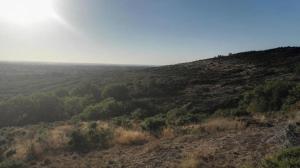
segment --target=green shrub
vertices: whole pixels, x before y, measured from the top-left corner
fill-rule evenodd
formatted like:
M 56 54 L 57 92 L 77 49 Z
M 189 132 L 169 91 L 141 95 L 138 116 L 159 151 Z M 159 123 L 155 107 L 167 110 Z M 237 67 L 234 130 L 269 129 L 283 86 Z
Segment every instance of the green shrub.
M 287 98 L 282 107 L 283 110 L 288 110 L 292 107 L 291 106 L 298 102 L 300 99 L 300 84 L 297 84 L 297 85 L 290 90 L 289 89 L 289 94 Z
M 218 110 L 213 114 L 217 116 L 230 117 L 238 117 L 245 116 L 249 115 L 249 111 L 248 113 L 245 109 L 241 108 L 238 107 L 238 108 L 221 109 Z
M 36 114 L 35 114 L 31 116 L 36 117 L 36 121 L 52 122 L 55 121 L 62 120 L 66 118 L 66 116 L 63 111 L 63 103 L 62 99 L 59 98 L 52 94 L 36 94 L 32 96 L 32 97 L 35 106 Z
M 95 102 L 100 101 L 102 97 L 101 94 L 102 94 L 98 86 L 92 83 L 85 83 L 75 88 L 71 91 L 71 95 L 77 97 L 89 97 L 95 101 Z
M 289 94 L 289 90 L 291 89 L 293 85 L 287 82 L 277 81 L 269 81 L 262 85 L 261 85 L 257 87 L 253 90 L 244 94 L 242 101 L 240 102 L 240 106 L 239 108 L 243 109 L 243 108 L 247 110 L 247 112 L 255 113 L 256 112 L 270 112 L 277 111 L 281 110 L 282 106 L 284 103 Z
M 265 168 L 299 168 L 300 166 L 300 147 L 293 147 L 295 148 L 290 148 L 282 151 L 274 155 L 273 157 L 265 159 L 262 163 L 262 167 Z
M 104 149 L 108 147 L 110 143 L 109 143 L 111 140 L 113 135 L 112 131 L 108 128 L 97 128 L 97 124 L 96 123 L 92 123 L 89 125 L 89 129 L 87 133 L 87 140 L 89 144 L 89 147 L 93 149 L 95 148 L 100 149 Z
M 125 100 L 129 98 L 129 92 L 128 88 L 124 85 L 120 84 L 111 84 L 113 85 L 108 85 L 104 87 L 102 94 L 103 97 L 105 98 L 109 98 L 111 97 L 117 100 Z
M 73 116 L 78 114 L 82 112 L 83 112 L 84 108 L 90 104 L 91 104 L 90 99 L 89 97 L 66 97 L 64 100 L 64 112 L 69 116 Z
M 194 123 L 198 122 L 202 119 L 205 118 L 206 115 L 198 113 L 193 113 L 188 110 L 187 106 L 184 106 L 180 108 L 176 108 L 171 110 L 167 113 L 166 120 L 167 125 L 171 125 L 169 126 L 176 125 L 182 125 L 190 123 Z
M 97 124 L 95 123 L 91 123 L 89 126 L 87 131 L 85 132 L 78 130 L 74 131 L 71 135 L 70 139 L 69 144 L 70 149 L 79 152 L 88 152 L 89 150 L 96 149 L 104 149 L 108 147 L 109 147 L 110 143 L 109 143 L 112 138 L 113 134 L 111 130 L 107 128 L 97 128 Z
M 0 168 L 25 168 L 27 167 L 24 162 L 17 160 L 6 160 L 2 162 L 0 162 Z
M 145 114 L 146 112 L 147 114 L 146 110 L 144 110 L 140 108 L 139 108 L 135 110 L 131 113 L 132 118 L 136 120 L 143 119 L 143 118 Z
M 83 112 L 79 115 L 82 120 L 96 120 L 101 119 L 103 120 L 108 119 L 119 116 L 124 114 L 124 108 L 125 108 L 123 103 L 115 100 L 116 99 L 110 98 L 103 100 L 102 102 L 95 105 L 88 106 Z
M 160 111 L 157 105 L 153 102 L 152 101 L 154 100 L 148 99 L 138 99 L 130 102 L 131 109 L 130 107 L 129 111 L 130 111 L 133 118 L 136 119 L 144 119 L 144 118 L 153 116 L 159 113 Z
M 132 126 L 132 121 L 126 116 L 119 116 L 121 117 L 116 117 L 112 119 L 112 123 L 118 126 L 120 126 L 126 128 L 131 128 Z
M 165 116 L 161 114 L 157 115 L 156 115 L 152 117 L 146 118 L 141 124 L 142 129 L 146 130 L 147 131 L 151 131 L 149 132 L 155 133 L 160 132 L 164 126 L 166 126 Z
M 86 135 L 83 135 L 80 131 L 76 130 L 77 131 L 72 132 L 70 137 L 69 146 L 71 149 L 72 150 L 80 152 L 85 152 L 89 150 L 89 145 L 87 140 L 85 136 Z
M 43 94 L 36 94 L 29 96 L 20 96 L 13 98 L 7 100 L 0 103 L 0 126 L 13 126 L 20 125 L 31 124 L 39 122 L 50 122 L 55 121 L 62 120 L 66 118 L 63 107 L 63 102 L 61 98 L 56 96 L 51 93 L 45 93 Z

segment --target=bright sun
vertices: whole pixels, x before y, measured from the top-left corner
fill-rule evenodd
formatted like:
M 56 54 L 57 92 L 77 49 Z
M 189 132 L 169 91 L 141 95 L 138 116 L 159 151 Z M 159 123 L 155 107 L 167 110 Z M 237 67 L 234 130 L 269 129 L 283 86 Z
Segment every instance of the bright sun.
M 0 19 L 4 21 L 20 25 L 25 25 L 23 26 L 30 25 L 49 20 L 57 17 L 53 4 L 53 0 L 0 0 Z

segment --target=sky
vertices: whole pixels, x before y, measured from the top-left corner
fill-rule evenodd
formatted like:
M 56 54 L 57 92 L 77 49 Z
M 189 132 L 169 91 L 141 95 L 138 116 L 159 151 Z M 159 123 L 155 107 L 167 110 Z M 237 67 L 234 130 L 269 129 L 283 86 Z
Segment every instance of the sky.
M 0 12 L 0 61 L 27 61 L 50 62 L 125 64 L 160 65 L 172 64 L 202 59 L 244 51 L 265 49 L 283 46 L 300 46 L 300 0 L 294 0 L 161 0 L 52 0 L 51 7 L 53 16 L 47 17 L 45 12 L 47 7 L 43 10 L 36 4 L 42 0 L 13 0 L 25 2 L 24 6 L 30 8 L 31 14 L 25 17 L 23 12 L 20 17 L 14 13 L 15 4 L 6 5 L 12 0 L 0 0 L 0 5 L 7 12 Z

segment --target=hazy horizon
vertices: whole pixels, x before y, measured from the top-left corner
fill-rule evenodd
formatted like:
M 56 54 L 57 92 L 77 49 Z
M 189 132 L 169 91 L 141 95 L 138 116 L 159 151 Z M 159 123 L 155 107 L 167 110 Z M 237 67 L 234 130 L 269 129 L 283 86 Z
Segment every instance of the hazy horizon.
M 283 46 L 299 46 L 300 41 L 297 37 L 300 33 L 297 28 L 300 24 L 294 21 L 300 18 L 300 12 L 297 8 L 300 2 L 295 0 L 290 0 L 282 2 L 250 0 L 241 1 L 233 0 L 224 2 L 215 0 L 209 1 L 192 0 L 188 1 L 174 0 L 155 0 L 151 1 L 137 0 L 126 0 L 122 1 L 114 0 L 107 1 L 101 0 L 47 0 L 43 1 L 35 0 L 0 0 L 0 61 L 65 63 L 86 64 L 155 65 L 166 65 L 187 62 L 209 58 L 219 55 L 226 55 L 230 52 L 234 53 L 252 50 L 258 50 Z

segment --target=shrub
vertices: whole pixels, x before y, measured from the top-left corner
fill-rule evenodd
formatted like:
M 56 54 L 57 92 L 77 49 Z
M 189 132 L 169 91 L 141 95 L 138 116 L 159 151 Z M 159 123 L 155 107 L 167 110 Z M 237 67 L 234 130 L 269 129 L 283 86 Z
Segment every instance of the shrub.
M 0 162 L 0 168 L 24 168 L 28 167 L 21 161 L 17 160 L 6 160 L 2 162 Z
M 69 145 L 72 150 L 81 152 L 85 152 L 89 150 L 89 146 L 86 138 L 85 137 L 80 131 L 76 130 L 77 131 L 72 132 L 70 138 Z
M 4 101 L 0 103 L 0 116 L 1 114 L 0 121 L 0 126 L 2 126 L 23 125 L 32 122 L 36 120 L 36 117 L 34 116 L 36 112 L 35 105 L 33 101 L 30 97 L 19 96 L 14 98 Z
M 222 109 L 217 110 L 214 115 L 216 116 L 231 117 L 238 117 L 245 116 L 249 115 L 249 111 L 248 113 L 246 110 L 239 107 L 238 108 Z
M 131 113 L 132 118 L 136 120 L 143 119 L 144 115 L 147 113 L 146 110 L 144 110 L 140 108 L 139 108 L 135 110 Z
M 77 97 L 77 96 L 80 97 L 89 97 L 93 99 L 95 101 L 100 101 L 102 97 L 101 96 L 101 92 L 99 88 L 95 84 L 91 83 L 84 83 L 86 84 L 82 84 L 71 91 L 71 95 Z
M 37 95 L 33 95 L 32 99 L 33 99 L 35 106 L 36 114 L 32 115 L 37 118 L 36 121 L 38 121 L 51 122 L 61 120 L 65 118 L 65 114 L 63 112 L 63 103 L 61 99 L 57 97 L 52 94 L 35 94 Z
M 65 119 L 65 115 L 63 111 L 63 104 L 62 99 L 58 97 L 51 93 L 45 93 L 43 94 L 37 94 L 30 96 L 20 96 L 4 101 L 0 103 L 0 116 L 1 114 L 0 122 L 0 126 L 12 126 L 30 124 L 38 122 L 50 122 Z
M 121 117 L 116 117 L 112 119 L 112 123 L 118 126 L 124 127 L 127 128 L 131 128 L 132 126 L 132 121 L 126 116 L 119 116 Z
M 300 147 L 294 147 L 292 148 L 286 149 L 278 153 L 271 157 L 266 159 L 263 161 L 262 166 L 264 168 L 299 168 L 300 166 Z
M 300 75 L 300 64 L 298 64 L 294 67 L 294 71 L 296 75 Z
M 182 125 L 190 123 L 194 123 L 200 121 L 203 117 L 204 119 L 205 115 L 198 114 L 194 114 L 188 111 L 189 110 L 185 107 L 187 106 L 184 106 L 180 108 L 176 108 L 171 110 L 167 113 L 166 121 L 168 125 Z
M 113 134 L 111 130 L 108 128 L 97 128 L 97 124 L 95 123 L 91 123 L 88 128 L 87 132 L 82 132 L 79 130 L 74 131 L 71 135 L 69 143 L 70 148 L 75 151 L 82 152 L 86 152 L 92 149 L 104 149 L 108 147 L 110 143 L 109 143 L 112 138 Z
M 269 81 L 262 85 L 261 85 L 257 87 L 253 90 L 249 92 L 248 92 L 244 95 L 242 100 L 240 103 L 240 108 L 244 108 L 249 112 L 266 112 L 279 111 L 282 107 L 282 106 L 289 94 L 289 90 L 293 87 L 292 86 L 291 84 L 287 82 L 275 81 Z
M 105 98 L 109 98 L 111 97 L 117 100 L 125 100 L 129 98 L 129 92 L 128 88 L 124 85 L 120 84 L 115 84 L 111 85 L 108 85 L 104 87 L 102 95 Z
M 145 119 L 141 124 L 142 129 L 148 131 L 152 132 L 153 133 L 159 133 L 161 131 L 164 126 L 166 126 L 165 116 L 161 114 L 151 117 Z
M 112 98 L 109 98 L 102 101 L 102 102 L 95 105 L 88 106 L 83 112 L 79 115 L 81 119 L 86 120 L 94 120 L 103 119 L 103 120 L 118 116 L 123 115 L 124 109 L 124 105 L 122 102 L 116 101 L 116 100 Z
M 300 100 L 300 84 L 297 85 L 290 90 L 289 89 L 289 94 L 287 98 L 282 107 L 283 110 L 288 110 Z
M 153 103 L 151 99 L 137 99 L 139 100 L 134 100 L 130 102 L 131 109 L 129 109 L 131 112 L 132 117 L 135 119 L 144 119 L 144 118 L 153 116 L 159 113 L 160 111 L 158 107 Z
M 64 110 L 67 115 L 68 113 L 68 116 L 72 116 L 76 115 L 84 111 L 85 106 L 89 104 L 88 101 L 89 101 L 87 97 L 68 97 L 64 99 Z

